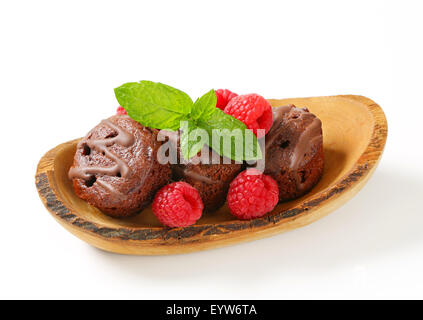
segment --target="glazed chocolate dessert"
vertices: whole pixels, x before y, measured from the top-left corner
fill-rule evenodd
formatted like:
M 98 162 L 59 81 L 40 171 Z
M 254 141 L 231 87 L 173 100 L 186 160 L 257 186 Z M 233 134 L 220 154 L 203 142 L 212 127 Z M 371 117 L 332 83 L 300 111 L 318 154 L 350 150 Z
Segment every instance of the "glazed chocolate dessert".
M 292 105 L 273 108 L 273 115 L 274 123 L 270 130 L 266 136 L 265 144 L 266 148 L 265 169 L 265 173 L 274 178 L 278 184 L 279 190 L 279 201 L 284 201 L 296 198 L 301 196 L 310 190 L 318 181 L 322 175 L 324 162 L 323 149 L 323 142 L 321 121 L 313 114 L 309 112 L 306 108 L 301 109 Z
M 156 191 L 169 182 L 171 175 L 170 164 L 162 165 L 157 160 L 157 151 L 161 144 L 157 139 L 158 130 L 147 128 L 125 115 L 115 115 L 103 121 L 89 132 L 78 144 L 73 164 L 69 172 L 69 178 L 73 180 L 73 185 L 76 195 L 107 214 L 114 217 L 124 217 L 137 213 L 150 203 Z
M 211 159 L 215 159 L 217 163 L 193 163 L 192 158 L 185 164 L 172 165 L 173 180 L 178 181 L 184 181 L 196 188 L 199 193 L 204 205 L 204 210 L 210 212 L 215 211 L 221 207 L 225 202 L 230 182 L 242 171 L 242 164 L 236 163 L 232 161 L 226 165 L 222 160 L 224 159 L 207 146 L 200 152 L 208 152 L 210 156 L 205 158 Z

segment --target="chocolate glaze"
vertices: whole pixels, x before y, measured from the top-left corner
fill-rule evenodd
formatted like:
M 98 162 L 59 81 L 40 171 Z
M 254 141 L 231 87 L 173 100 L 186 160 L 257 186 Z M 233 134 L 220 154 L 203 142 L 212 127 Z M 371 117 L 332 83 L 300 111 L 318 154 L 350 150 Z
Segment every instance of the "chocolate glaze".
M 280 139 L 287 126 L 292 126 L 295 128 L 301 128 L 299 136 L 293 139 L 287 141 L 288 145 L 285 151 L 288 155 L 288 160 L 286 162 L 287 168 L 294 171 L 299 169 L 305 154 L 311 152 L 316 145 L 321 142 L 322 136 L 321 121 L 306 109 L 297 108 L 293 105 L 287 105 L 289 106 L 273 107 L 273 124 L 265 138 L 266 166 L 266 171 L 272 173 L 279 173 L 282 169 L 280 159 L 273 156 L 274 148 L 275 144 L 280 143 L 284 143 Z M 303 190 L 304 184 L 299 177 L 299 175 L 295 175 L 298 190 Z M 308 124 L 303 128 L 304 123 Z
M 211 165 L 214 164 L 220 164 L 223 162 L 224 158 L 217 154 L 214 150 L 210 148 L 206 145 L 202 148 L 201 153 L 207 155 L 203 161 L 202 157 L 199 155 L 189 159 L 184 159 L 181 153 L 179 145 L 180 134 L 179 130 L 174 132 L 167 132 L 166 134 L 171 142 L 172 148 L 175 148 L 178 155 L 179 163 L 172 166 L 173 173 L 177 181 L 178 180 L 188 178 L 192 180 L 209 184 L 214 184 L 221 183 L 221 181 L 212 179 L 212 178 L 198 172 L 193 171 L 190 165 L 201 164 Z
M 296 147 L 292 155 L 290 167 L 294 170 L 298 169 L 299 166 L 303 157 L 312 147 L 315 142 L 320 139 L 322 135 L 321 126 L 321 122 L 319 118 L 314 118 L 312 122 L 308 125 L 306 129 L 302 134 L 296 145 Z
M 76 195 L 109 216 L 116 217 L 127 217 L 138 213 L 149 204 L 158 190 L 169 182 L 171 178 L 171 171 L 170 164 L 162 164 L 158 162 L 157 153 L 163 143 L 157 139 L 158 130 L 146 127 L 125 115 L 114 115 L 94 127 L 80 142 L 75 153 L 72 168 L 68 174 L 72 180 L 72 184 Z
M 287 105 L 289 106 L 274 107 L 272 108 L 273 114 L 273 124 L 269 131 L 265 137 L 265 142 L 266 150 L 273 144 L 275 139 L 278 138 L 279 134 L 282 130 L 284 126 L 279 126 L 285 115 L 286 114 L 290 112 L 293 106 L 294 105 Z
M 221 181 L 217 181 L 211 178 L 197 172 L 195 172 L 184 166 L 177 165 L 173 167 L 173 171 L 178 180 L 181 179 L 189 178 L 192 180 L 202 182 L 209 184 L 212 184 L 221 183 Z
M 69 171 L 68 175 L 69 179 L 78 178 L 87 181 L 96 175 L 120 176 L 125 178 L 130 175 L 130 169 L 126 162 L 121 159 L 107 148 L 114 144 L 118 144 L 125 147 L 129 147 L 134 144 L 135 140 L 134 136 L 125 130 L 106 119 L 100 123 L 114 130 L 115 131 L 115 135 L 109 138 L 95 140 L 83 139 L 77 146 L 85 145 L 94 150 L 101 153 L 116 163 L 111 167 L 72 167 Z M 120 193 L 104 181 L 96 180 L 96 183 L 107 189 L 114 194 Z M 91 136 L 89 132 L 88 137 Z

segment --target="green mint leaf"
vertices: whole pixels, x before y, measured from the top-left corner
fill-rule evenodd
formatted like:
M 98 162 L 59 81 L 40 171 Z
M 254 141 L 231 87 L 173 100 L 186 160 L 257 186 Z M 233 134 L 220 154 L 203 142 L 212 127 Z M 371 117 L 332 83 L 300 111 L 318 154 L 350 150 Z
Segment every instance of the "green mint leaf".
M 244 160 L 248 161 L 262 159 L 262 154 L 261 149 L 256 136 L 248 129 L 244 123 L 216 108 L 216 110 L 207 121 L 199 120 L 197 125 L 201 128 L 207 131 L 210 139 L 208 145 L 221 155 L 236 161 L 240 162 Z
M 256 137 L 242 122 L 231 116 L 226 114 L 216 106 L 217 98 L 214 90 L 209 91 L 193 103 L 190 97 L 182 91 L 161 83 L 157 83 L 149 81 L 127 83 L 115 89 L 115 94 L 118 101 L 131 118 L 148 127 L 159 129 L 178 130 L 181 126 L 181 148 L 184 158 L 188 159 L 194 156 L 207 144 L 221 155 L 239 162 L 246 161 L 262 159 L 262 153 Z
M 208 134 L 205 130 L 198 127 L 195 124 L 192 120 L 186 121 L 181 121 L 181 130 L 180 143 L 182 154 L 185 160 L 193 157 L 202 149 L 204 145 L 208 140 Z
M 179 90 L 164 84 L 147 81 L 142 81 L 123 84 L 114 90 L 117 99 L 119 103 L 127 112 L 131 118 L 148 127 L 159 129 L 166 129 L 177 130 L 180 125 L 180 121 L 188 119 L 192 109 L 193 103 L 190 97 L 185 93 Z
M 216 109 L 217 97 L 214 90 L 212 89 L 201 97 L 195 101 L 195 102 L 192 109 L 191 115 L 192 119 L 196 120 L 201 119 L 205 121 L 207 121 L 215 111 Z

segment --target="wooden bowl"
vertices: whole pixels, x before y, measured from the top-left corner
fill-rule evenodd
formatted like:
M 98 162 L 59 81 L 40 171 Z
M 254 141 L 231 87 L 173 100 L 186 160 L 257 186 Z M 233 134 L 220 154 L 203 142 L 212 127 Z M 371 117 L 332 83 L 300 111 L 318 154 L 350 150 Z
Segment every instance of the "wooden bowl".
M 205 214 L 194 226 L 172 229 L 161 226 L 149 207 L 135 217 L 120 219 L 111 218 L 77 197 L 67 176 L 76 148 L 77 140 L 64 143 L 46 153 L 38 164 L 36 176 L 36 186 L 42 201 L 48 210 L 57 221 L 73 234 L 92 245 L 101 249 L 122 254 L 154 255 L 184 253 L 214 248 L 262 238 L 304 226 L 323 217 L 343 204 L 357 193 L 367 181 L 375 169 L 382 154 L 387 136 L 387 123 L 382 109 L 373 101 L 362 96 L 339 96 L 270 100 L 271 106 L 280 106 L 292 103 L 299 107 L 306 107 L 320 118 L 323 124 L 325 164 L 324 172 L 321 180 L 309 193 L 298 199 L 280 204 L 270 213 L 261 218 L 247 221 L 238 220 L 231 216 L 226 205 L 213 214 Z

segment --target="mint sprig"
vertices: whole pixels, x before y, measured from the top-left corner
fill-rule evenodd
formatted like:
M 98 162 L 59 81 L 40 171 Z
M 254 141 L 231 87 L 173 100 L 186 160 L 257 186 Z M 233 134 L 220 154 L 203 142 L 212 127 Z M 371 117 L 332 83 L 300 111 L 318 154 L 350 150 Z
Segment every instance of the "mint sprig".
M 217 97 L 214 90 L 212 89 L 201 97 L 195 101 L 194 105 L 193 106 L 191 115 L 192 119 L 196 120 L 200 120 L 200 119 L 204 121 L 208 120 L 213 115 L 216 110 Z
M 255 135 L 251 130 L 248 130 L 245 124 L 232 116 L 225 113 L 217 107 L 215 111 L 212 115 L 206 122 L 201 120 L 197 123 L 199 127 L 207 131 L 210 140 L 208 144 L 210 147 L 221 155 L 236 161 L 242 162 L 243 160 L 247 161 L 261 159 L 262 155 L 261 150 Z M 230 143 L 224 144 L 225 138 L 226 136 L 226 141 L 230 141 Z M 228 137 L 232 138 L 229 140 L 227 139 Z
M 176 130 L 181 129 L 180 145 L 183 157 L 188 159 L 196 155 L 203 147 L 205 143 L 221 155 L 237 161 L 261 159 L 262 155 L 256 136 L 246 128 L 245 124 L 216 107 L 217 98 L 214 90 L 209 91 L 193 103 L 190 97 L 184 92 L 164 84 L 147 81 L 141 81 L 124 84 L 114 90 L 118 102 L 127 112 L 130 117 L 145 126 L 159 129 Z M 225 135 L 230 137 L 229 143 L 223 143 Z M 204 137 L 207 132 L 207 138 Z
M 197 126 L 194 121 L 190 120 L 186 121 L 183 121 L 181 127 L 180 143 L 182 154 L 185 160 L 194 157 L 203 147 L 205 143 L 208 143 L 208 132 Z
M 138 82 L 127 83 L 115 89 L 115 94 L 119 103 L 127 112 L 130 117 L 148 127 L 163 129 L 177 130 L 180 125 L 180 121 L 189 119 L 189 115 L 192 111 L 193 103 L 190 97 L 185 93 L 179 90 L 161 83 L 157 83 L 149 81 L 142 81 Z

